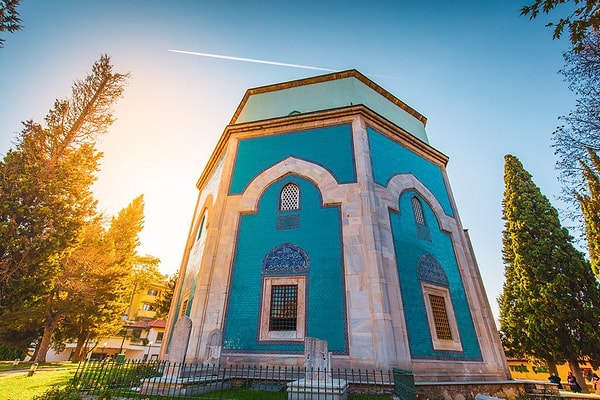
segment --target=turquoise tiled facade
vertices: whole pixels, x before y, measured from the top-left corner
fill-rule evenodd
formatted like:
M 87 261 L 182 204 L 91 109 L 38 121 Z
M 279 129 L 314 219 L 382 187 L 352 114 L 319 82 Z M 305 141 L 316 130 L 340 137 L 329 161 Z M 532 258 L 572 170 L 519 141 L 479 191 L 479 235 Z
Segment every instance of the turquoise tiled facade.
M 400 213 L 390 212 L 391 222 L 403 303 L 410 312 L 405 315 L 411 354 L 415 358 L 433 358 L 442 359 L 446 358 L 471 359 L 479 360 L 481 356 L 478 340 L 475 334 L 469 306 L 466 300 L 464 288 L 454 253 L 453 244 L 447 233 L 441 231 L 435 215 L 425 201 L 415 191 L 407 191 L 402 194 L 399 203 Z M 432 347 L 431 332 L 428 326 L 423 296 L 414 295 L 421 292 L 417 271 L 418 260 L 425 254 L 432 254 L 440 263 L 448 279 L 451 298 L 456 315 L 463 351 L 457 352 L 436 350 Z M 430 234 L 430 240 L 419 238 L 411 204 L 411 196 L 418 196 L 423 206 L 424 215 Z
M 349 124 L 331 127 L 281 134 L 273 136 L 252 138 L 240 141 L 231 183 L 230 194 L 237 194 L 243 192 L 249 182 L 265 169 L 290 156 L 316 163 L 323 166 L 331 172 L 340 183 L 356 182 L 356 178 L 351 131 Z
M 283 366 L 303 366 L 304 339 L 312 337 L 327 341 L 334 368 L 401 368 L 413 371 L 416 381 L 461 381 L 509 378 L 509 373 L 466 230 L 462 228 L 446 176 L 447 157 L 429 145 L 425 129 L 426 118 L 358 72 L 343 72 L 248 90 L 196 185 L 200 191 L 186 246 L 168 328 L 169 341 L 178 320 L 192 325 L 185 361 L 224 365 L 245 364 Z M 295 294 L 277 297 L 285 289 Z M 167 347 L 160 356 L 168 358 Z
M 446 214 L 452 216 L 453 212 L 449 199 L 448 191 L 443 178 L 442 172 L 440 167 L 414 153 L 378 132 L 372 128 L 368 128 L 368 134 L 371 153 L 371 158 L 374 180 L 379 185 L 386 186 L 391 178 L 395 175 L 399 174 L 408 173 L 414 174 L 426 186 L 431 190 L 442 205 Z
M 291 243 L 301 249 L 308 255 L 307 336 L 318 337 L 328 341 L 330 350 L 340 353 L 347 352 L 342 251 L 339 207 L 322 207 L 320 193 L 312 183 L 295 176 L 289 176 L 269 187 L 260 200 L 259 210 L 257 214 L 241 216 L 241 220 L 234 263 L 224 334 L 224 350 L 303 352 L 303 343 L 281 342 L 267 344 L 258 342 L 259 316 L 263 275 L 262 271 L 264 258 L 271 250 L 284 243 Z M 293 211 L 278 212 L 278 196 L 282 186 L 292 181 L 301 188 L 301 209 Z M 278 216 L 299 216 L 298 227 L 291 229 L 277 229 Z

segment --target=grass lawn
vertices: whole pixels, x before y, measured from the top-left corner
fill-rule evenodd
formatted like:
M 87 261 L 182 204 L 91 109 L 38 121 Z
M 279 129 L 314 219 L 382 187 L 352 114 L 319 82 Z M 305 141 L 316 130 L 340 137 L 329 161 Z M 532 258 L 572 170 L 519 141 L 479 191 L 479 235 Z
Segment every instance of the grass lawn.
M 0 400 L 30 400 L 35 396 L 43 393 L 52 387 L 58 385 L 64 385 L 70 381 L 74 375 L 76 368 L 76 364 L 68 363 L 68 366 L 57 364 L 42 365 L 33 376 L 28 377 L 28 369 L 29 365 L 22 365 L 26 368 L 13 372 L 9 372 L 4 368 L 0 368 Z
M 12 370 L 12 363 L 0 362 L 0 400 L 30 400 L 35 396 L 42 394 L 52 387 L 63 387 L 72 380 L 77 368 L 77 364 L 69 363 L 41 364 L 33 376 L 28 377 L 29 363 L 20 363 L 17 370 Z M 286 391 L 272 392 L 247 388 L 230 388 L 225 390 L 202 393 L 184 399 L 197 400 L 231 399 L 246 400 L 260 400 L 264 399 L 277 400 L 287 400 L 287 395 Z M 164 399 L 164 396 L 148 395 L 132 390 L 126 385 L 119 389 L 115 388 L 102 394 L 110 394 L 134 399 L 147 400 L 157 400 Z M 349 394 L 348 400 L 391 400 L 391 395 L 380 397 L 356 394 Z M 170 399 L 176 398 L 166 396 Z

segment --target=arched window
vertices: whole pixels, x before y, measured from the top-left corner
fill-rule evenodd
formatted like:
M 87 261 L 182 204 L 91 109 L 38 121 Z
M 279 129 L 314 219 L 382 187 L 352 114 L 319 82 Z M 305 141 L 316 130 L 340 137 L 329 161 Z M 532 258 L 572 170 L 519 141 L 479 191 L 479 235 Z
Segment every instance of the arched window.
M 281 191 L 280 196 L 279 210 L 281 211 L 298 210 L 300 207 L 300 190 L 298 186 L 294 183 L 288 183 L 283 187 Z
M 413 210 L 413 214 L 415 222 L 417 232 L 417 236 L 419 239 L 431 241 L 431 235 L 424 216 L 423 207 L 421 202 L 417 196 L 414 196 L 411 198 Z
M 415 196 L 413 196 L 412 199 L 413 213 L 416 224 L 419 225 L 426 226 L 425 217 L 424 219 L 423 209 L 420 200 Z

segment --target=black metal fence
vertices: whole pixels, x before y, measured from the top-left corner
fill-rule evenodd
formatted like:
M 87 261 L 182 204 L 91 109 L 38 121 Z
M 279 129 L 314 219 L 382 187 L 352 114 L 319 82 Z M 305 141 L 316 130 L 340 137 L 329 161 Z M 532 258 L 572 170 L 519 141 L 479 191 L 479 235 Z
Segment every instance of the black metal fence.
M 81 362 L 74 377 L 73 384 L 83 395 L 85 399 L 141 399 L 145 400 L 166 399 L 266 399 L 296 400 L 315 399 L 321 400 L 348 399 L 362 400 L 375 399 L 388 399 L 400 395 L 404 398 L 414 398 L 414 382 L 412 386 L 413 392 L 405 387 L 411 385 L 412 375 L 407 378 L 406 371 L 400 373 L 396 371 L 339 369 L 327 371 L 309 370 L 302 368 L 277 367 L 239 366 L 220 367 L 208 365 L 171 363 L 167 361 L 156 361 L 144 362 L 127 360 L 122 362 L 108 361 L 95 361 Z M 400 385 L 393 380 L 398 376 L 402 376 Z

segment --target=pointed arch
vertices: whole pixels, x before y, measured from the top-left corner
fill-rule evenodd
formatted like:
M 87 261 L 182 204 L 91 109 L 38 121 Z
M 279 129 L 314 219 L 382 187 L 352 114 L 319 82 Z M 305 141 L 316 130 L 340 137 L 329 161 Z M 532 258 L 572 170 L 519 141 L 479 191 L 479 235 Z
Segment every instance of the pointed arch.
M 398 202 L 403 192 L 409 190 L 413 190 L 418 193 L 421 197 L 432 209 L 439 225 L 441 230 L 448 232 L 456 231 L 456 220 L 452 217 L 446 214 L 441 204 L 430 190 L 418 179 L 412 174 L 398 174 L 391 178 L 388 184 L 387 189 L 391 196 L 389 207 L 396 210 L 398 209 Z
M 318 188 L 321 194 L 323 204 L 329 204 L 340 203 L 342 200 L 342 194 L 336 190 L 340 185 L 329 171 L 321 166 L 310 162 L 293 157 L 289 157 L 267 169 L 253 179 L 239 199 L 239 211 L 253 212 L 257 210 L 258 204 L 263 192 L 275 181 L 287 175 L 293 174 L 309 180 Z

